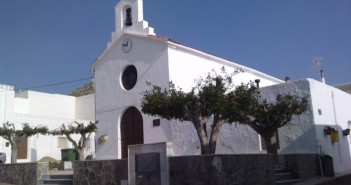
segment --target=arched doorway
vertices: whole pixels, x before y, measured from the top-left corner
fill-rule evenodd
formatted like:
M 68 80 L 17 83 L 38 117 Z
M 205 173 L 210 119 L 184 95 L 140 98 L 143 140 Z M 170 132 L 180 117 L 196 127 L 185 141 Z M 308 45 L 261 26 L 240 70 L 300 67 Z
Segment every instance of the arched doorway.
M 121 149 L 122 158 L 127 158 L 128 156 L 128 145 L 141 144 L 145 143 L 144 142 L 143 137 L 144 139 L 143 132 L 143 121 L 142 116 L 138 109 L 134 107 L 129 107 L 124 113 L 121 120 Z

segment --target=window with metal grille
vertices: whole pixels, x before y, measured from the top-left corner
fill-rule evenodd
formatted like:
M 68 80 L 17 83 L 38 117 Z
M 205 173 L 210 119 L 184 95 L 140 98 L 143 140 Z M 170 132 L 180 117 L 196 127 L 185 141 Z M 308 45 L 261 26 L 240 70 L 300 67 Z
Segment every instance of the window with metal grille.
M 57 140 L 57 148 L 68 148 L 68 141 L 66 137 L 58 137 Z

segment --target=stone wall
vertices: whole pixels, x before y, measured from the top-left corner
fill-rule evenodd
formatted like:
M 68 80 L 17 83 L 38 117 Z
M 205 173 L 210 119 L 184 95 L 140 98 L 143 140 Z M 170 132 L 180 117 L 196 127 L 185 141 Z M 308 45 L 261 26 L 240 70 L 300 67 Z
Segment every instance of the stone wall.
M 207 184 L 220 185 L 238 184 L 253 185 L 268 185 L 275 184 L 272 159 L 272 155 L 258 154 L 247 154 L 243 155 L 215 155 L 193 156 L 171 157 L 169 158 L 170 180 L 170 185 L 194 184 L 201 185 Z M 113 185 L 121 185 L 121 180 L 128 180 L 128 160 L 107 160 L 105 161 L 78 161 L 73 163 L 74 173 L 74 185 L 81 185 L 92 184 Z
M 40 176 L 48 171 L 48 163 L 18 163 L 14 164 L 1 164 L 0 167 L 0 183 L 6 183 L 20 185 L 35 185 L 37 184 L 37 180 Z
M 73 175 L 75 185 L 99 184 L 104 185 L 121 185 L 121 180 L 128 180 L 128 159 L 122 159 L 120 160 L 108 160 L 78 161 L 74 161 L 73 164 L 74 173 Z
M 169 165 L 170 185 L 194 184 L 201 185 L 209 185 L 213 184 L 228 185 L 234 184 L 257 185 L 270 185 L 275 183 L 272 155 L 262 154 L 244 154 L 240 155 L 209 155 L 169 157 Z M 96 184 L 107 185 L 122 185 L 121 182 L 128 180 L 128 162 L 126 158 L 119 160 L 80 161 L 73 162 L 74 174 L 74 185 Z M 5 183 L 23 185 L 35 185 L 39 177 L 43 174 L 47 173 L 48 169 L 48 163 L 19 163 L 15 164 L 4 164 L 0 165 L 0 183 Z M 305 179 L 320 175 L 319 163 L 317 154 L 291 154 L 289 155 L 280 155 L 280 159 L 284 162 L 286 167 L 299 174 L 301 179 Z
M 170 170 L 170 185 L 190 184 L 205 185 L 230 185 L 234 184 L 241 185 L 270 185 L 275 184 L 274 172 L 273 168 L 272 157 L 271 155 L 257 154 L 246 154 L 244 155 L 215 155 L 193 156 L 171 157 L 169 158 Z

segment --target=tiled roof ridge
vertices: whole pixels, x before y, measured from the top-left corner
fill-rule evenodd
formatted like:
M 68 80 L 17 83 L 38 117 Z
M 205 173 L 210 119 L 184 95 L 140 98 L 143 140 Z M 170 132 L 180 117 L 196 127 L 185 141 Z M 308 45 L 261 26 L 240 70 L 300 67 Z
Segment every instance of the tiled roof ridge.
M 349 83 L 337 84 L 333 86 L 335 87 L 351 87 L 351 82 L 347 82 Z

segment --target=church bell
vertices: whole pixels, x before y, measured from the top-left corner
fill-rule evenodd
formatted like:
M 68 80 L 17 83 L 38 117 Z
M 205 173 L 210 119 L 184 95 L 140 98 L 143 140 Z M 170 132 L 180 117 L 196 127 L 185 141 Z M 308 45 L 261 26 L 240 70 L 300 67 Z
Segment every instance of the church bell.
M 131 9 L 132 8 L 127 8 L 126 11 L 126 15 L 125 26 L 131 26 L 132 24 Z

